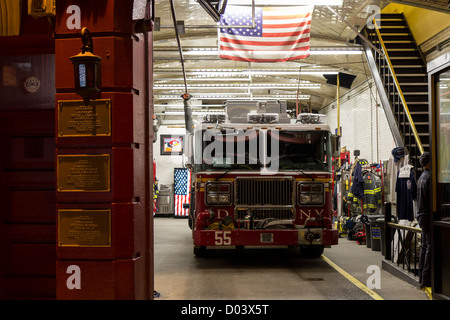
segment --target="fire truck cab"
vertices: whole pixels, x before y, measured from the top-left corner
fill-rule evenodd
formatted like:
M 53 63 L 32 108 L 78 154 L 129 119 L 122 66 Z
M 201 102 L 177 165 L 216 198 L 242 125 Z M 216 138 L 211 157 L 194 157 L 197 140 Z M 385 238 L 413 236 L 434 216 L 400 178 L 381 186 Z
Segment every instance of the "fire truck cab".
M 332 228 L 332 156 L 339 151 L 339 139 L 331 133 L 324 114 L 299 114 L 297 119 L 291 119 L 286 112 L 286 101 L 227 101 L 225 114 L 209 114 L 196 123 L 188 144 L 187 166 L 192 169 L 192 182 L 189 224 L 192 229 L 194 254 L 201 257 L 211 249 L 299 247 L 301 252 L 309 256 L 320 256 L 325 248 L 338 243 L 338 231 Z

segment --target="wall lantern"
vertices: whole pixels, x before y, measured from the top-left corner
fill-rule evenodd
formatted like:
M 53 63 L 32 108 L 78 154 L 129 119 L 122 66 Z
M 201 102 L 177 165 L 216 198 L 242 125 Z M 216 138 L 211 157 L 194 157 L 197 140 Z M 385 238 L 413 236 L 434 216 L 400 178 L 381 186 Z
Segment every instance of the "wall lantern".
M 83 47 L 81 48 L 82 52 L 69 58 L 73 62 L 75 82 L 75 92 L 82 97 L 86 105 L 102 91 L 100 90 L 101 84 L 101 58 L 93 54 L 93 45 L 92 38 L 88 29 L 84 27 L 81 32 L 81 36 Z

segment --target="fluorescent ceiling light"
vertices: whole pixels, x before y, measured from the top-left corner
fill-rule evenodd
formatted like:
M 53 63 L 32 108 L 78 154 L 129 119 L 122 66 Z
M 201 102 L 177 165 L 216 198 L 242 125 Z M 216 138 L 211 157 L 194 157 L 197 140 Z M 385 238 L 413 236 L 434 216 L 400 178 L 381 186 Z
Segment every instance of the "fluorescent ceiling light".
M 167 112 L 163 112 L 155 113 L 155 115 L 163 115 L 180 116 L 184 116 L 185 114 L 185 112 L 181 111 L 165 111 Z M 222 114 L 225 112 L 223 111 L 211 111 L 206 110 L 202 111 L 196 111 L 192 112 L 193 115 L 197 115 L 214 114 Z
M 205 81 L 205 77 L 206 79 L 207 77 L 208 81 L 215 81 L 222 82 L 220 81 L 239 82 L 248 82 L 252 80 L 246 75 L 242 75 L 246 77 L 242 77 L 229 78 L 221 77 L 208 77 L 202 76 L 196 77 L 198 76 L 191 77 L 190 76 L 189 81 Z
M 188 85 L 188 89 L 214 89 L 218 90 L 229 89 L 299 89 L 297 88 L 304 89 L 308 88 L 311 89 L 320 89 L 321 85 L 314 83 L 302 83 L 298 84 L 294 83 L 290 84 L 278 84 L 263 83 L 259 84 L 252 84 L 248 85 L 236 84 L 228 84 L 224 85 L 216 84 L 194 84 Z M 153 89 L 160 89 L 168 90 L 185 89 L 185 86 L 181 84 L 163 84 L 165 85 L 158 84 L 153 85 Z
M 362 50 L 310 50 L 310 55 L 341 55 L 362 54 Z M 216 50 L 191 50 L 183 52 L 183 55 L 188 56 L 212 56 L 212 55 L 216 56 L 220 53 Z M 280 52 L 280 51 L 268 51 L 265 53 L 275 53 Z M 285 52 L 288 53 L 288 51 Z
M 247 99 L 251 100 L 260 99 L 276 100 L 281 99 L 281 100 L 286 99 L 295 99 L 308 100 L 310 97 L 310 95 L 301 95 L 291 94 L 285 95 L 281 94 L 267 95 L 257 95 L 259 96 L 254 95 L 250 97 L 246 94 L 244 95 L 234 94 L 200 95 L 191 94 L 192 98 L 195 99 L 221 100 L 226 100 Z M 155 98 L 159 100 L 182 100 L 182 97 L 178 95 L 159 95 L 155 94 Z
M 317 75 L 326 74 L 337 75 L 339 72 L 332 69 L 324 68 L 320 66 L 314 67 L 309 66 L 299 69 L 299 67 L 292 69 L 254 69 L 250 70 L 246 69 L 191 69 L 186 71 L 186 75 L 194 76 L 215 77 L 234 76 L 247 77 L 256 75 L 294 75 L 313 74 Z M 152 73 L 159 75 L 167 75 L 172 74 L 179 75 L 181 72 L 181 70 L 172 68 L 171 69 L 165 68 L 155 68 Z
M 204 108 L 208 109 L 213 108 L 223 108 L 223 105 L 221 104 L 191 104 L 190 106 L 193 108 Z M 182 109 L 184 108 L 184 104 L 154 104 L 154 107 L 163 107 L 167 109 Z
M 200 99 L 214 97 L 222 97 L 220 98 L 227 97 L 240 96 L 245 97 L 249 95 L 249 93 L 216 93 L 218 94 L 212 93 L 192 93 L 190 95 L 192 99 Z M 183 99 L 181 95 L 177 95 L 160 93 L 159 93 L 154 93 L 153 95 L 159 99 L 172 99 L 179 100 Z
M 310 53 L 310 55 L 357 55 L 362 54 L 362 50 L 311 50 Z
M 291 98 L 302 98 L 309 99 L 310 97 L 310 95 L 304 95 L 286 94 L 277 94 L 273 95 L 267 95 L 253 96 L 254 99 L 266 98 L 267 99 L 274 99 Z
M 216 49 L 210 49 L 204 48 L 206 49 L 191 49 L 184 51 L 183 50 L 183 55 L 193 55 L 197 56 L 202 55 L 202 56 L 207 55 L 218 55 L 218 50 Z
M 337 71 L 323 70 L 227 70 L 213 69 L 209 70 L 205 69 L 206 70 L 197 70 L 187 71 L 186 74 L 189 75 L 202 76 L 200 75 L 209 76 L 224 76 L 245 75 L 249 76 L 256 75 L 286 75 L 319 74 L 317 75 L 326 74 L 337 75 L 338 73 Z M 158 72 L 158 69 L 153 71 Z
M 289 75 L 308 74 L 314 74 L 318 75 L 325 74 L 336 74 L 337 76 L 338 72 L 336 71 L 308 71 L 304 70 L 298 71 L 260 71 L 256 72 L 250 71 L 249 73 L 252 75 Z

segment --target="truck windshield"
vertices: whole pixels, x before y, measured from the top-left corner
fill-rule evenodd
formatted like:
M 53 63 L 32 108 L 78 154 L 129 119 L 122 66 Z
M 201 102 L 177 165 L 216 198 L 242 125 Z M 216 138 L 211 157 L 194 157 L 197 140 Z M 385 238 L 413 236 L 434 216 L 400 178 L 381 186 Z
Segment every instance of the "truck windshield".
M 237 130 L 225 129 L 221 130 L 213 129 L 211 130 L 202 130 L 202 137 L 197 136 L 196 159 L 195 163 L 197 171 L 232 170 L 260 170 L 265 167 L 271 171 L 294 171 L 298 170 L 331 171 L 331 142 L 330 133 L 326 131 L 294 131 L 270 129 L 266 130 Z
M 242 131 L 231 129 L 216 130 L 216 129 L 202 130 L 202 136 L 196 138 L 199 146 L 201 138 L 201 150 L 196 149 L 197 160 L 201 153 L 201 161 L 196 161 L 196 166 L 200 165 L 196 170 L 207 171 L 211 171 L 219 169 L 234 170 L 259 170 L 264 166 L 259 158 L 259 149 L 262 145 L 260 142 L 259 130 L 250 130 Z
M 331 171 L 331 136 L 330 132 L 324 131 L 288 131 L 282 130 L 280 131 L 269 131 L 267 140 L 268 144 L 268 149 L 272 151 L 272 146 L 274 139 L 269 139 L 269 136 L 273 135 L 277 137 L 278 145 L 274 148 L 278 150 L 278 166 L 280 171 L 301 170 Z M 276 162 L 276 159 L 271 160 Z

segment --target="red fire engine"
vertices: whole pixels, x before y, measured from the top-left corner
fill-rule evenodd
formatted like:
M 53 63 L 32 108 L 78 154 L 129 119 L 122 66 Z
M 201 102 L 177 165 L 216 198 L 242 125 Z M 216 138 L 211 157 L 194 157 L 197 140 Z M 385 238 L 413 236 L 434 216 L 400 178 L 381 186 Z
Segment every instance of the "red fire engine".
M 338 231 L 332 228 L 331 214 L 332 210 L 332 156 L 339 152 L 338 137 L 331 134 L 324 115 L 314 114 L 299 114 L 297 119 L 292 119 L 286 114 L 286 101 L 227 101 L 225 115 L 209 114 L 195 126 L 189 145 L 188 165 L 192 170 L 193 181 L 189 220 L 193 235 L 194 252 L 198 257 L 212 249 L 299 247 L 301 252 L 309 256 L 320 256 L 325 248 L 338 243 Z

